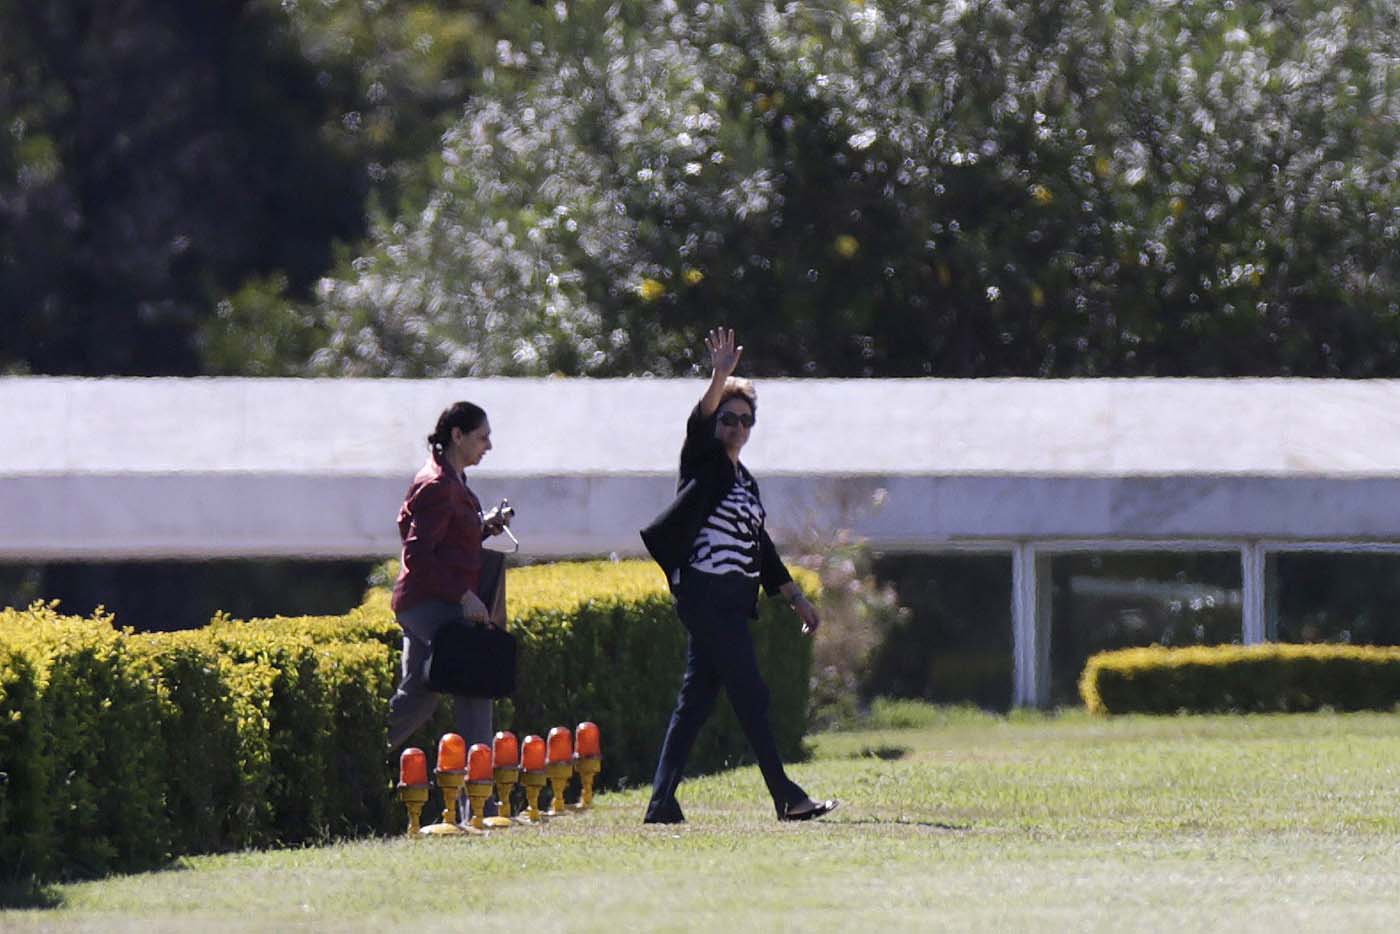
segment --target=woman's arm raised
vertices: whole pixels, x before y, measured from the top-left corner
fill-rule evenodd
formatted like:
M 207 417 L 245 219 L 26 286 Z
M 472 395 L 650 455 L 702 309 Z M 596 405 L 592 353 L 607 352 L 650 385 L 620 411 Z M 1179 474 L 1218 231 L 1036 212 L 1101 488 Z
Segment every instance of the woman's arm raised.
M 712 379 L 700 402 L 700 409 L 703 417 L 710 418 L 719 407 L 725 383 L 736 369 L 743 350 L 743 346 L 737 346 L 733 329 L 713 328 L 705 340 L 706 346 L 710 353 L 713 370 Z

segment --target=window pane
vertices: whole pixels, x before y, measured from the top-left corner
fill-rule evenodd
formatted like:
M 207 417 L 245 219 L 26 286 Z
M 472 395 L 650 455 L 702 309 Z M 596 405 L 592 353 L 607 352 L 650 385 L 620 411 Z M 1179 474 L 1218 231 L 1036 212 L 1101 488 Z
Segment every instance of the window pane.
M 910 615 L 896 626 L 873 654 L 865 691 L 873 695 L 924 699 L 940 703 L 971 704 L 1002 711 L 1010 706 L 1012 696 L 1011 585 L 1011 558 L 1006 555 L 933 555 L 889 554 L 875 556 L 874 570 L 878 580 L 895 586 L 900 604 L 910 610 Z
M 1385 645 L 1400 645 L 1400 556 L 1321 553 L 1285 553 L 1270 557 L 1272 607 L 1276 607 L 1271 625 L 1274 639 L 1283 642 L 1330 642 Z
M 1079 705 L 1078 680 L 1088 658 L 1096 652 L 1120 648 L 1153 645 L 1189 645 L 1240 642 L 1242 630 L 1241 565 L 1237 552 L 1214 553 L 1096 553 L 1053 556 L 1052 563 L 1051 701 L 1056 705 Z

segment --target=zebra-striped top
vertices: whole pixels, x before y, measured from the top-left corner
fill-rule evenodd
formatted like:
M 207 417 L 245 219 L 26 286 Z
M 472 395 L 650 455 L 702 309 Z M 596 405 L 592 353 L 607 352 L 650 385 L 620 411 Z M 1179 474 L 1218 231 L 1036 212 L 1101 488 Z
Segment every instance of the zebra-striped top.
M 702 526 L 695 540 L 689 561 L 690 566 L 699 571 L 711 574 L 739 574 L 756 579 L 760 573 L 760 535 L 766 514 L 751 482 L 740 471 L 731 489 Z

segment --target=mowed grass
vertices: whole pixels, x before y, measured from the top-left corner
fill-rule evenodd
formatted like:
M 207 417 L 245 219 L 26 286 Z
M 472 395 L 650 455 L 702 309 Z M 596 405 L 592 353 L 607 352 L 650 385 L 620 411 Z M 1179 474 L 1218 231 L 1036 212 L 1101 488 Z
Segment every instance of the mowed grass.
M 0 912 L 0 930 L 401 931 L 831 930 L 1170 931 L 1392 931 L 1400 919 L 1400 718 L 1380 714 L 1094 719 L 1081 714 L 1002 716 L 885 704 L 871 729 L 815 736 L 813 760 L 792 767 L 793 775 L 815 795 L 841 797 L 844 806 L 825 821 L 792 825 L 774 821 L 757 769 L 747 768 L 690 781 L 681 790 L 690 823 L 681 828 L 642 827 L 643 790 L 605 795 L 593 813 L 470 840 L 383 840 L 185 860 L 169 871 L 54 887 L 54 907 Z

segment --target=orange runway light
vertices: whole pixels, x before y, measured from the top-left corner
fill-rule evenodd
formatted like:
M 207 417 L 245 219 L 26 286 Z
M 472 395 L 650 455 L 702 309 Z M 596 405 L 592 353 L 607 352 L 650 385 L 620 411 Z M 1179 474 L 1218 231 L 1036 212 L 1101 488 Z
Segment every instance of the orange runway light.
M 468 755 L 468 782 L 491 782 L 493 777 L 492 762 L 492 750 L 484 744 L 478 743 L 471 746 Z
M 467 747 L 463 737 L 455 733 L 446 733 L 441 737 L 438 748 L 437 771 L 459 771 L 466 768 Z
M 560 726 L 550 730 L 548 740 L 548 752 L 547 773 L 553 795 L 548 816 L 555 817 L 568 813 L 565 806 L 565 790 L 573 772 L 573 749 L 572 734 L 567 728 Z
M 548 763 L 552 764 L 573 760 L 573 745 L 572 734 L 568 728 L 560 726 L 550 729 L 548 736 Z
M 400 758 L 400 781 L 398 787 L 398 796 L 407 809 L 409 819 L 406 833 L 412 837 L 417 836 L 420 830 L 421 812 L 429 797 L 426 756 L 422 750 L 415 747 L 411 747 L 404 750 Z
M 492 750 L 487 745 L 479 743 L 471 746 L 468 752 L 468 773 L 466 791 L 470 804 L 471 815 L 469 826 L 477 830 L 485 831 L 484 807 L 493 790 Z
M 502 731 L 495 734 L 492 748 L 494 767 L 498 769 L 519 767 L 520 762 L 519 748 L 516 736 L 512 732 Z
M 447 733 L 440 737 L 435 775 L 443 796 L 444 808 L 439 822 L 423 828 L 420 833 L 437 836 L 459 836 L 465 834 L 479 834 L 484 832 L 478 828 L 457 824 L 457 804 L 466 779 L 466 741 L 457 733 Z
M 593 758 L 601 755 L 600 733 L 597 725 L 588 721 L 579 723 L 576 731 L 577 749 L 577 758 Z
M 400 786 L 428 785 L 426 756 L 422 749 L 410 747 L 403 751 L 400 758 Z
M 519 768 L 520 764 L 519 746 L 515 735 L 508 731 L 496 732 L 492 746 L 492 756 L 493 774 L 499 811 L 496 816 L 484 818 L 484 825 L 489 828 L 505 829 L 513 825 L 511 799 L 512 790 L 519 780 L 520 776 Z
M 525 789 L 527 804 L 526 812 L 517 819 L 521 824 L 541 824 L 545 819 L 539 809 L 538 802 L 541 791 L 546 783 L 546 753 L 545 742 L 539 735 L 526 735 L 523 744 L 523 773 L 520 780 Z
M 546 765 L 546 753 L 544 740 L 536 735 L 528 735 L 525 739 L 523 745 L 523 767 L 526 772 L 542 772 Z
M 599 727 L 594 723 L 586 721 L 578 724 L 576 732 L 576 750 L 574 768 L 580 778 L 580 798 L 574 808 L 581 811 L 589 809 L 593 801 L 593 784 L 601 768 L 601 744 Z

